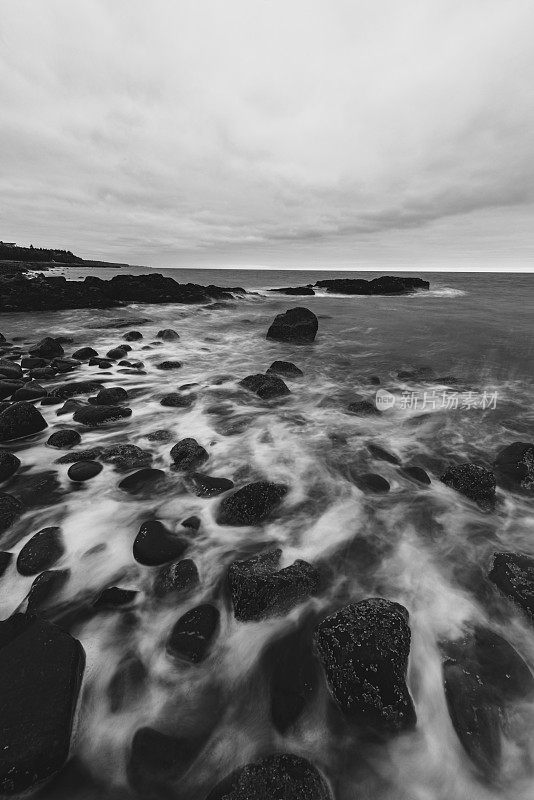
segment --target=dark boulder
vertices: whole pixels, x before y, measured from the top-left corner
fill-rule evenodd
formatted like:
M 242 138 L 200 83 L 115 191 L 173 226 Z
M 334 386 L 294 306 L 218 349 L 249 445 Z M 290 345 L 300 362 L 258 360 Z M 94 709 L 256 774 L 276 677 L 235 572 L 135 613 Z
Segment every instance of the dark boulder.
M 85 407 L 84 402 L 74 399 L 69 399 L 64 402 L 64 404 L 56 411 L 56 415 L 59 416 L 70 414 L 74 415 L 74 412 Z
M 250 375 L 239 381 L 239 385 L 259 396 L 262 399 L 267 400 L 288 395 L 290 394 L 290 391 L 282 379 L 276 376 L 258 373 L 259 374 Z
M 0 551 L 0 577 L 2 577 L 12 562 L 14 557 L 13 553 L 6 551 Z
M 426 485 L 431 484 L 431 480 L 426 471 L 422 468 L 418 466 L 414 465 L 412 466 L 406 466 L 400 471 L 404 476 L 421 484 Z
M 161 339 L 165 341 L 174 341 L 179 339 L 180 337 L 178 333 L 172 329 L 162 329 L 156 334 L 157 338 Z
M 24 505 L 18 498 L 6 493 L 0 493 L 0 533 L 5 531 L 21 516 L 24 511 Z
M 193 472 L 188 474 L 184 480 L 187 489 L 199 497 L 208 498 L 217 496 L 233 488 L 234 484 L 231 480 L 224 478 L 213 477 L 203 473 Z
M 497 479 L 504 488 L 534 492 L 534 443 L 515 442 L 504 448 L 498 453 L 494 463 Z
M 21 614 L 16 614 L 0 624 L 0 671 L 2 675 L 0 686 L 0 706 L 2 710 L 2 723 L 0 727 L 0 795 L 18 795 L 34 788 L 58 772 L 67 761 L 76 706 L 85 664 L 85 654 L 80 643 L 63 630 L 37 617 Z
M 499 552 L 494 554 L 493 565 L 488 575 L 489 578 L 501 592 L 515 603 L 530 616 L 531 620 L 534 621 L 534 558 L 517 553 L 509 552 Z
M 201 525 L 201 521 L 199 517 L 194 515 L 182 520 L 181 525 L 189 530 L 198 531 Z
M 127 471 L 139 469 L 150 466 L 153 460 L 153 456 L 150 451 L 142 449 L 136 445 L 126 444 L 119 444 L 105 448 L 101 453 L 100 458 L 104 463 L 113 465 L 117 471 Z
M 87 361 L 91 358 L 98 356 L 98 352 L 90 347 L 84 347 L 77 350 L 72 354 L 72 358 L 76 359 L 80 361 Z
M 348 406 L 348 410 L 350 413 L 362 416 L 380 416 L 381 412 L 373 402 L 364 400 L 360 401 L 356 401 Z
M 0 400 L 11 397 L 15 391 L 25 385 L 24 384 L 23 381 L 15 380 L 0 380 Z
M 52 447 L 60 449 L 67 449 L 80 443 L 81 439 L 79 432 L 73 429 L 63 429 L 58 431 L 57 431 L 50 436 L 46 444 Z
M 181 368 L 182 366 L 182 362 L 175 360 L 168 360 L 156 365 L 157 369 L 165 371 L 168 371 Z
M 147 566 L 158 566 L 179 558 L 188 547 L 188 542 L 178 535 L 171 532 L 159 520 L 148 520 L 142 524 L 133 544 L 133 554 L 136 561 Z
M 192 559 L 183 559 L 183 560 L 170 564 L 161 568 L 158 572 L 154 581 L 154 594 L 158 597 L 162 598 L 176 592 L 185 592 L 193 589 L 200 582 L 198 570 L 195 563 Z
M 123 403 L 128 400 L 128 393 L 123 387 L 110 387 L 101 389 L 95 397 L 88 400 L 96 405 L 113 405 Z
M 309 761 L 292 754 L 272 755 L 258 762 L 248 764 L 232 773 L 211 790 L 206 800 L 332 800 L 332 795 L 324 778 Z
M 217 511 L 216 518 L 217 524 L 224 525 L 243 526 L 256 525 L 268 518 L 281 502 L 288 491 L 285 485 L 266 482 L 257 482 L 248 484 L 222 500 Z
M 50 395 L 64 400 L 81 395 L 87 395 L 101 388 L 101 384 L 96 381 L 72 381 L 72 382 L 61 384 L 50 391 Z
M 243 621 L 258 621 L 273 616 L 280 616 L 286 614 L 295 606 L 303 602 L 316 593 L 319 586 L 319 575 L 316 568 L 304 561 L 298 560 L 283 569 L 278 569 L 282 553 L 281 549 L 277 549 L 249 559 L 233 562 L 228 571 L 228 582 L 236 619 Z
M 12 453 L 5 451 L 0 451 L 0 482 L 4 481 L 13 476 L 17 471 L 21 465 L 20 459 Z
M 43 529 L 33 535 L 20 551 L 17 558 L 17 569 L 20 574 L 27 576 L 34 575 L 50 568 L 61 558 L 64 553 L 64 545 L 60 527 L 52 526 Z
M 33 369 L 47 367 L 49 363 L 48 359 L 43 358 L 39 357 L 34 357 L 29 356 L 21 358 L 21 368 L 31 370 Z
M 122 359 L 126 357 L 127 352 L 130 350 L 125 346 L 122 345 L 115 348 L 113 348 L 106 353 L 106 359 L 110 361 L 117 361 Z
M 374 444 L 369 444 L 368 449 L 371 454 L 374 458 L 378 460 L 382 460 L 395 465 L 400 465 L 400 459 L 399 457 L 378 445 Z
M 142 660 L 134 654 L 129 653 L 121 659 L 113 676 L 107 686 L 106 693 L 109 705 L 109 709 L 111 713 L 115 713 L 119 712 L 138 700 L 144 689 L 149 674 Z
M 125 478 L 118 484 L 118 488 L 130 494 L 135 494 L 147 491 L 157 491 L 164 488 L 166 480 L 165 472 L 161 470 L 152 468 L 143 468 L 133 473 Z
M 93 607 L 98 610 L 113 610 L 119 608 L 130 607 L 136 600 L 138 592 L 134 590 L 130 590 L 114 586 L 106 588 L 99 593 L 93 602 Z
M 73 417 L 74 421 L 79 422 L 84 425 L 90 427 L 98 427 L 107 423 L 121 419 L 130 417 L 132 414 L 132 409 L 127 407 L 119 406 L 90 406 L 78 408 L 74 413 Z
M 45 337 L 37 344 L 29 349 L 30 356 L 39 357 L 50 359 L 63 356 L 64 354 L 64 350 L 61 344 L 58 340 L 51 337 Z
M 345 716 L 351 720 L 384 733 L 392 733 L 414 727 L 416 720 L 415 710 L 405 681 L 409 655 L 411 637 L 407 610 L 399 604 L 380 598 L 371 598 L 347 606 L 323 620 L 317 628 L 314 639 L 316 648 L 323 665 L 332 695 Z
M 12 394 L 11 399 L 14 401 L 34 401 L 42 398 L 47 394 L 47 390 L 40 384 L 37 381 L 31 380 L 23 386 L 19 388 Z
M 70 577 L 70 570 L 48 570 L 39 574 L 32 583 L 27 599 L 27 608 L 26 613 L 31 614 L 35 614 L 43 611 L 56 597 Z
M 496 482 L 494 473 L 480 466 L 469 463 L 449 466 L 440 479 L 444 484 L 462 494 L 486 510 L 494 510 L 496 499 L 495 494 Z
M 74 482 L 84 482 L 95 477 L 102 471 L 103 467 L 99 462 L 83 460 L 72 464 L 67 473 L 68 477 Z
M 270 707 L 272 723 L 280 733 L 285 734 L 290 727 L 296 723 L 314 695 L 318 682 L 318 664 L 312 650 L 312 640 L 311 633 L 306 626 L 301 630 L 291 632 L 272 644 L 266 654 L 266 659 L 271 667 L 270 686 L 271 703 Z
M 66 454 L 57 459 L 55 463 L 60 464 L 75 463 L 79 461 L 90 461 L 100 458 L 102 451 L 102 447 L 97 446 L 97 447 L 81 451 L 73 451 Z
M 390 485 L 388 481 L 380 475 L 373 473 L 367 473 L 353 476 L 354 483 L 355 483 L 362 492 L 387 493 L 390 489 Z
M 284 287 L 272 289 L 269 289 L 269 291 L 274 293 L 287 295 L 310 296 L 314 296 L 315 294 L 314 290 L 308 286 L 302 286 L 298 287 Z
M 353 295 L 375 295 L 406 294 L 421 290 L 428 290 L 430 285 L 428 281 L 419 278 L 395 276 L 383 276 L 369 281 L 362 279 L 339 279 L 325 279 L 316 282 L 315 286 L 322 288 L 331 293 Z
M 299 369 L 296 365 L 291 362 L 283 361 L 274 361 L 267 370 L 267 374 L 272 374 L 281 375 L 288 378 L 303 376 L 303 371 Z
M 38 433 L 47 427 L 47 422 L 39 411 L 30 403 L 22 401 L 11 406 L 0 413 L 0 441 L 7 441 L 26 437 Z
M 160 401 L 160 405 L 165 407 L 188 408 L 192 406 L 196 398 L 197 395 L 177 393 L 171 393 L 164 396 Z
M 207 657 L 214 638 L 217 633 L 219 626 L 220 613 L 216 607 L 210 604 L 204 604 L 195 607 L 187 612 L 175 623 L 167 643 L 168 652 L 193 663 L 199 663 Z
M 50 366 L 52 368 L 56 371 L 60 373 L 66 373 L 71 371 L 82 365 L 79 360 L 72 358 L 65 357 L 63 358 L 56 358 L 51 361 Z
M 0 376 L 8 380 L 17 380 L 22 378 L 23 373 L 22 369 L 18 364 L 14 363 L 8 359 L 0 359 Z
M 300 307 L 296 307 L 288 310 L 284 313 L 277 315 L 268 330 L 266 338 L 284 342 L 305 343 L 310 343 L 314 341 L 318 328 L 318 320 L 315 314 L 308 309 Z
M 181 440 L 171 449 L 170 454 L 176 468 L 183 471 L 194 471 L 209 459 L 207 451 L 193 438 L 186 438 Z
M 128 332 L 123 335 L 123 339 L 128 342 L 133 341 L 137 341 L 141 339 L 143 339 L 143 334 L 138 331 L 134 330 Z

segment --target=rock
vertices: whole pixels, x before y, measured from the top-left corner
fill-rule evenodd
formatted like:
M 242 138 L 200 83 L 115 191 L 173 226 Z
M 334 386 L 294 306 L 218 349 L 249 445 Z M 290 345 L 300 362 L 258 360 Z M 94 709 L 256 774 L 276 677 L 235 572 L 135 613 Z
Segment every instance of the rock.
M 311 635 L 306 628 L 285 635 L 268 649 L 268 659 L 272 666 L 270 681 L 271 706 L 270 704 L 271 718 L 275 727 L 280 733 L 285 734 L 290 727 L 296 723 L 314 694 L 317 684 L 317 664 L 312 649 Z
M 387 493 L 390 489 L 390 485 L 388 481 L 380 475 L 372 473 L 367 473 L 354 477 L 354 482 L 362 491 L 366 492 Z
M 488 575 L 489 578 L 503 594 L 514 602 L 534 620 L 534 558 L 517 553 L 509 552 L 496 552 L 494 556 L 493 566 Z
M 102 452 L 102 447 L 97 446 L 97 447 L 81 451 L 73 451 L 64 455 L 57 459 L 55 463 L 60 464 L 75 463 L 79 461 L 91 461 L 100 457 Z
M 10 398 L 14 401 L 32 401 L 40 399 L 46 395 L 47 393 L 46 389 L 36 381 L 32 380 L 16 390 Z
M 177 369 L 182 367 L 182 362 L 175 360 L 168 360 L 156 365 L 157 369 L 167 371 Z
M 113 586 L 105 589 L 100 592 L 93 602 L 93 607 L 98 610 L 112 610 L 119 608 L 129 607 L 135 602 L 138 592 L 134 590 L 130 590 Z
M 421 290 L 428 290 L 430 285 L 428 281 L 418 278 L 394 276 L 383 276 L 369 281 L 362 279 L 328 279 L 317 281 L 315 286 L 326 289 L 327 292 L 339 294 L 360 295 L 406 294 Z
M 299 343 L 309 343 L 314 341 L 318 328 L 318 321 L 316 315 L 308 309 L 300 307 L 296 307 L 288 310 L 284 313 L 277 315 L 268 330 L 266 338 L 279 341 Z
M 81 366 L 81 362 L 77 359 L 64 357 L 66 358 L 54 358 L 51 362 L 50 366 L 55 370 L 60 373 L 66 373 L 71 371 Z
M 184 519 L 181 523 L 182 527 L 184 527 L 194 531 L 198 531 L 201 525 L 201 521 L 199 517 L 194 515 Z
M 38 433 L 47 427 L 47 422 L 39 411 L 32 404 L 23 401 L 15 404 L 0 413 L 0 441 L 7 441 L 26 437 Z
M 14 380 L 21 379 L 23 374 L 22 369 L 20 366 L 7 359 L 0 359 L 0 375 L 9 380 Z
M 412 701 L 405 682 L 411 639 L 407 610 L 399 604 L 380 598 L 371 598 L 347 606 L 323 620 L 316 629 L 314 640 L 317 651 L 324 668 L 330 689 L 336 702 L 346 717 L 353 721 L 384 733 L 392 733 L 411 728 L 415 725 L 416 717 Z
M 192 589 L 200 583 L 198 570 L 193 560 L 189 559 L 185 559 L 168 565 L 161 568 L 157 574 L 154 583 L 154 594 L 158 597 L 164 597 L 175 592 L 184 592 Z
M 47 441 L 47 445 L 60 449 L 67 449 L 80 443 L 81 439 L 79 432 L 73 429 L 62 429 L 52 434 Z
M 146 439 L 150 441 L 161 441 L 166 442 L 170 441 L 173 437 L 172 432 L 168 430 L 164 429 L 158 429 L 153 431 L 146 435 Z
M 100 457 L 104 463 L 113 465 L 117 471 L 127 471 L 139 469 L 150 466 L 153 459 L 152 453 L 135 445 L 127 444 L 121 444 L 117 445 L 113 445 L 103 450 Z
M 127 347 L 122 345 L 115 348 L 113 348 L 106 353 L 106 359 L 112 361 L 117 361 L 125 358 L 128 351 Z
M 181 440 L 171 449 L 170 454 L 176 468 L 183 471 L 193 471 L 206 462 L 209 458 L 207 451 L 193 438 L 186 438 Z
M 273 289 L 269 289 L 268 291 L 275 293 L 287 295 L 314 296 L 315 294 L 314 290 L 308 286 L 301 286 L 299 287 L 285 287 Z
M 431 485 L 431 480 L 426 471 L 422 468 L 414 465 L 415 466 L 408 466 L 404 467 L 401 471 L 402 474 L 410 479 L 414 480 L 419 483 L 426 485 Z
M 266 482 L 257 482 L 248 484 L 222 500 L 217 510 L 216 519 L 217 523 L 221 525 L 246 526 L 259 524 L 270 516 L 284 498 L 288 491 L 285 485 Z
M 85 654 L 80 643 L 63 630 L 37 617 L 21 614 L 15 614 L 0 624 L 0 670 L 2 677 L 0 688 L 0 706 L 2 710 L 2 724 L 0 730 L 0 795 L 18 795 L 32 789 L 58 772 L 67 761 L 75 711 L 85 665 Z
M 59 398 L 48 395 L 43 398 L 42 399 L 40 405 L 43 406 L 62 405 L 63 401 Z
M 207 656 L 213 640 L 217 633 L 219 626 L 220 613 L 216 607 L 210 604 L 204 604 L 195 607 L 178 619 L 173 628 L 167 643 L 167 651 L 174 655 L 196 664 L 204 660 Z
M 128 342 L 133 341 L 137 341 L 141 339 L 143 339 L 143 334 L 138 331 L 134 330 L 128 332 L 123 335 L 123 339 Z
M 61 485 L 58 479 L 56 469 L 42 472 L 25 471 L 21 472 L 17 479 L 16 489 L 19 500 L 28 508 L 35 508 L 41 506 L 50 506 L 59 503 L 62 497 L 62 492 Z
M 250 375 L 239 381 L 239 385 L 256 394 L 262 399 L 268 400 L 290 394 L 290 391 L 282 379 L 278 377 L 259 373 L 259 374 Z
M 286 615 L 295 605 L 302 603 L 317 592 L 319 585 L 319 575 L 317 570 L 305 561 L 297 560 L 292 565 L 279 570 L 279 564 L 282 552 L 280 548 L 252 558 L 233 562 L 228 571 L 228 581 L 236 619 L 244 622 L 262 620 L 272 616 Z
M 113 362 L 109 359 L 101 357 L 91 357 L 88 362 L 88 366 L 96 366 L 100 368 L 107 369 L 113 366 Z
M 196 748 L 189 740 L 167 735 L 149 727 L 144 727 L 137 730 L 133 738 L 127 765 L 127 772 L 129 784 L 135 789 L 138 796 L 146 799 L 178 796 L 170 789 L 189 766 L 196 754 Z
M 172 533 L 158 520 L 148 520 L 142 524 L 133 544 L 133 554 L 136 561 L 147 566 L 158 566 L 179 558 L 188 547 L 188 542 L 179 536 Z
M 103 406 L 108 405 L 113 405 L 123 403 L 128 400 L 128 393 L 123 387 L 110 387 L 108 388 L 104 388 L 99 391 L 95 398 L 91 398 L 88 400 L 94 404 Z
M 164 486 L 166 478 L 165 472 L 158 469 L 148 468 L 144 468 L 133 473 L 125 478 L 118 484 L 118 488 L 130 494 L 135 494 L 144 491 L 156 491 Z
M 24 505 L 15 497 L 6 493 L 0 493 L 0 533 L 1 533 L 8 529 L 18 518 L 24 511 Z
M 64 400 L 81 395 L 87 395 L 102 388 L 100 382 L 94 381 L 72 381 L 72 382 L 61 384 L 55 387 L 50 393 L 50 395 Z
M 192 406 L 196 398 L 196 395 L 192 395 L 176 393 L 171 393 L 164 396 L 160 401 L 160 405 L 167 407 L 187 408 Z
M 13 476 L 17 471 L 21 465 L 20 459 L 12 453 L 5 451 L 0 451 L 0 482 L 4 481 Z
M 158 331 L 156 337 L 165 341 L 174 341 L 179 339 L 180 337 L 178 333 L 172 329 L 165 329 Z
M 17 570 L 22 575 L 29 576 L 34 575 L 50 568 L 61 558 L 64 553 L 64 548 L 63 539 L 60 528 L 55 526 L 51 526 L 43 529 L 33 535 L 20 551 L 17 558 Z
M 0 578 L 4 575 L 6 571 L 11 564 L 14 558 L 13 553 L 6 551 L 0 551 Z
M 477 503 L 480 507 L 486 510 L 494 510 L 496 499 L 495 495 L 496 481 L 494 473 L 480 466 L 469 463 L 449 466 L 440 479 L 444 484 Z
M 288 378 L 303 376 L 303 372 L 291 362 L 283 361 L 274 361 L 267 370 L 267 374 L 274 374 L 281 375 Z
M 208 498 L 217 496 L 233 488 L 234 484 L 231 480 L 224 478 L 219 478 L 210 476 L 203 473 L 194 472 L 188 474 L 184 481 L 186 488 L 198 497 Z
M 77 350 L 72 354 L 72 358 L 81 361 L 87 361 L 94 357 L 98 357 L 98 352 L 90 347 L 84 347 Z
M 380 416 L 381 412 L 374 403 L 368 401 L 362 400 L 364 401 L 358 401 L 353 403 L 348 406 L 348 411 L 353 414 L 356 414 L 362 416 Z
M 442 647 L 445 657 L 443 672 L 446 700 L 453 725 L 462 744 L 469 756 L 485 777 L 496 777 L 502 762 L 502 737 L 509 727 L 511 706 L 514 701 L 531 697 L 534 693 L 534 679 L 527 665 L 510 644 L 492 631 L 482 628 L 477 628 L 459 641 L 443 643 Z
M 406 381 L 412 381 L 427 382 L 435 379 L 435 372 L 433 368 L 428 366 L 421 366 L 414 369 L 408 370 L 402 370 L 397 373 L 397 377 L 401 380 Z
M 206 800 L 332 800 L 332 795 L 324 778 L 310 762 L 300 757 L 290 754 L 269 756 L 261 761 L 241 767 L 218 784 L 207 796 Z
M 132 409 L 127 407 L 119 406 L 91 406 L 79 408 L 74 412 L 73 419 L 78 422 L 89 427 L 97 427 L 112 421 L 130 417 L 132 414 Z
M 394 454 L 385 449 L 378 445 L 372 444 L 367 445 L 369 451 L 374 458 L 378 460 L 382 460 L 395 465 L 400 465 L 400 458 Z
M 74 412 L 85 407 L 84 403 L 75 399 L 69 399 L 64 402 L 64 404 L 56 411 L 56 415 L 59 416 L 69 414 L 74 414 Z
M 534 443 L 515 442 L 504 448 L 498 453 L 494 464 L 497 478 L 500 484 L 505 488 L 516 490 L 534 491 Z
M 13 396 L 11 395 L 24 385 L 23 381 L 5 380 L 0 380 L 0 399 L 4 399 Z
M 369 384 L 374 385 L 380 385 L 381 382 L 379 377 L 377 376 L 370 376 L 369 380 Z
M 50 359 L 63 356 L 64 354 L 64 350 L 61 344 L 58 340 L 51 337 L 44 337 L 38 344 L 29 349 L 30 356 L 39 357 Z
M 67 473 L 68 477 L 74 482 L 84 482 L 91 479 L 99 474 L 103 468 L 102 464 L 95 461 L 82 460 L 74 463 L 69 469 Z
M 107 687 L 106 693 L 109 704 L 109 709 L 112 714 L 116 713 L 137 702 L 142 694 L 147 680 L 148 674 L 146 667 L 137 655 L 127 654 L 120 662 L 114 674 Z
M 70 570 L 48 570 L 39 574 L 32 583 L 27 599 L 27 614 L 35 614 L 41 612 L 60 591 L 68 580 L 70 575 Z

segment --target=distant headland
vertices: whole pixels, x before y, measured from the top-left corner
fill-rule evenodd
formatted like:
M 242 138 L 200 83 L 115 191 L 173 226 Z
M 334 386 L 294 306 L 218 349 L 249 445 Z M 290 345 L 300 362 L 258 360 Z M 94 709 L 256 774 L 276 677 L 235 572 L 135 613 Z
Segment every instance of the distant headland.
M 64 267 L 119 268 L 128 267 L 128 264 L 84 259 L 75 255 L 69 250 L 44 248 L 29 246 L 29 247 L 17 245 L 16 243 L 0 241 L 0 272 L 4 273 L 24 272 L 36 270 L 45 271 L 60 266 Z

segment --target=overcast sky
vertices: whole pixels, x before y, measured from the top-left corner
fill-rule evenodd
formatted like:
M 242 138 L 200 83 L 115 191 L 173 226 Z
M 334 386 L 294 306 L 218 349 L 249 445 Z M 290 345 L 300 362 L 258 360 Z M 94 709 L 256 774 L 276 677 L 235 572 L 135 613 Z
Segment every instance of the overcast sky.
M 157 265 L 243 265 L 335 267 L 397 265 L 401 267 L 534 266 L 534 0 L 4 0 L 0 4 L 0 240 L 69 248 L 83 256 Z

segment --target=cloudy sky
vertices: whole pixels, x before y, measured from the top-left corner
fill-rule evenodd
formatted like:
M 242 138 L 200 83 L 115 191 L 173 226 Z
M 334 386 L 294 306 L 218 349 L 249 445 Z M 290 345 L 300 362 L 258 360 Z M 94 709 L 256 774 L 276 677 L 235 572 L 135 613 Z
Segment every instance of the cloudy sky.
M 2 0 L 0 10 L 0 240 L 70 248 L 82 256 L 165 266 L 179 265 L 324 267 L 393 266 L 405 267 L 534 266 L 534 0 Z

